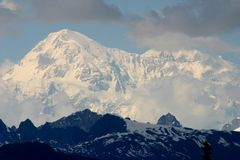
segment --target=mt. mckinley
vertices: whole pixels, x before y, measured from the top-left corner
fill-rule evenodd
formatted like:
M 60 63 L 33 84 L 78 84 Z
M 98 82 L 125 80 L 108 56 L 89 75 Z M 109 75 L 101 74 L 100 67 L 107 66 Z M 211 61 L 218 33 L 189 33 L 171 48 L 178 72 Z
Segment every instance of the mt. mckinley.
M 128 53 L 122 50 L 105 47 L 91 39 L 79 33 L 64 29 L 58 32 L 49 34 L 47 38 L 41 42 L 33 49 L 17 64 L 2 76 L 5 86 L 17 99 L 21 103 L 30 99 L 34 99 L 38 102 L 42 104 L 41 108 L 36 108 L 36 112 L 41 111 L 39 114 L 40 118 L 47 120 L 54 120 L 70 113 L 88 108 L 95 112 L 102 113 L 113 113 L 141 121 L 156 122 L 160 115 L 165 113 L 170 112 L 177 116 L 184 125 L 196 128 L 202 128 L 221 127 L 223 124 L 240 115 L 240 75 L 239 68 L 233 64 L 217 56 L 205 54 L 195 50 L 190 51 L 167 52 L 151 50 L 141 54 Z

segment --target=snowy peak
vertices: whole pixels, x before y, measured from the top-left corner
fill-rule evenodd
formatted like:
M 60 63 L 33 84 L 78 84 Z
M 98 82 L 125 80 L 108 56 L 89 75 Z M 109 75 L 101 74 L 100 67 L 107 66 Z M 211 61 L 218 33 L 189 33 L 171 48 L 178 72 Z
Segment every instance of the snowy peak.
M 80 33 L 72 31 L 67 29 L 64 29 L 57 32 L 51 33 L 50 33 L 45 40 L 42 41 L 27 55 L 36 54 L 37 56 L 42 55 L 52 55 L 52 57 L 57 58 L 61 58 L 61 56 L 68 55 L 70 56 L 76 54 L 76 52 L 80 54 L 84 52 L 84 51 L 89 53 L 93 50 L 99 48 L 103 48 L 103 46 L 102 46 L 95 41 L 88 37 Z M 55 51 L 56 52 L 51 52 L 51 51 Z
M 32 50 L 25 56 L 21 62 L 23 64 L 29 62 L 35 61 L 39 61 L 45 64 L 48 63 L 52 62 L 52 61 L 61 59 L 61 60 L 69 58 L 77 58 L 75 57 L 81 54 L 83 54 L 96 55 L 95 49 L 96 50 L 98 50 L 104 48 L 104 47 L 99 44 L 95 41 L 88 37 L 80 33 L 72 31 L 67 29 L 64 29 L 57 32 L 51 33 L 45 39 L 35 46 L 33 50 Z
M 46 37 L 46 41 L 51 41 L 53 43 L 58 44 L 55 42 L 60 41 L 62 41 L 70 43 L 77 43 L 78 45 L 87 46 L 92 45 L 90 44 L 94 45 L 92 44 L 96 45 L 100 45 L 97 42 L 90 38 L 78 32 L 73 31 L 66 29 L 62 29 L 64 30 L 60 30 L 60 31 L 49 34 L 47 38 Z
M 84 35 L 77 32 L 72 31 L 65 29 L 58 32 L 52 33 L 48 35 L 46 39 L 42 41 L 22 59 L 20 63 L 14 66 L 13 70 L 7 74 L 2 78 L 5 80 L 12 79 L 16 81 L 26 82 L 35 79 L 46 79 L 60 77 L 64 77 L 65 73 L 71 71 L 76 71 L 77 69 L 90 64 L 97 66 L 102 59 L 106 59 L 106 54 L 107 52 L 105 48 L 93 40 Z M 71 76 L 75 76 L 79 73 L 70 72 Z

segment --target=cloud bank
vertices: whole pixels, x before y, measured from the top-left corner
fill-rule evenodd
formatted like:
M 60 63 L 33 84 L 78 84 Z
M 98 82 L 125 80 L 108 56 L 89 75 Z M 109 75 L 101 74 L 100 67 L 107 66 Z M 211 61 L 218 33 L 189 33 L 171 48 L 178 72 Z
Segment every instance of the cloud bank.
M 74 107 L 66 103 L 68 97 L 63 93 L 58 93 L 53 99 L 54 102 L 56 102 L 56 107 L 50 108 L 48 108 L 43 104 L 39 101 L 33 98 L 30 98 L 26 100 L 22 101 L 17 100 L 15 95 L 8 90 L 4 84 L 4 80 L 3 82 L 0 78 L 0 110 L 1 110 L 0 114 L 0 118 L 9 126 L 13 125 L 18 126 L 20 122 L 27 119 L 31 119 L 35 125 L 39 126 L 47 122 L 56 120 L 72 113 L 77 110 Z
M 32 98 L 27 99 L 23 101 L 19 101 L 17 98 L 17 95 L 9 91 L 9 90 L 5 84 L 5 81 L 2 80 L 2 75 L 8 71 L 10 70 L 13 65 L 12 61 L 7 60 L 1 64 L 0 67 L 0 118 L 9 126 L 13 125 L 17 126 L 20 122 L 29 118 L 30 119 L 34 122 L 34 124 L 38 126 L 43 124 L 48 121 L 53 121 L 63 117 L 72 113 L 77 110 L 73 107 L 74 106 L 68 104 L 68 96 L 64 93 L 60 92 L 54 96 L 52 100 L 56 107 L 49 108 L 41 103 L 39 100 Z
M 239 17 L 240 13 L 240 1 L 236 0 L 210 0 L 212 1 L 206 0 L 187 0 L 176 5 L 164 8 L 162 11 L 151 11 L 148 17 L 153 22 L 161 28 L 170 32 L 182 33 L 188 35 L 192 37 L 209 36 L 218 35 L 223 33 L 227 33 L 237 31 L 239 31 L 240 27 L 240 20 L 236 17 Z
M 175 77 L 169 77 L 157 79 L 147 83 L 145 86 L 140 89 L 137 89 L 133 94 L 133 101 L 135 102 L 135 106 L 128 112 L 136 119 L 142 121 L 157 122 L 160 116 L 167 113 L 171 113 L 175 115 L 184 126 L 188 127 L 209 129 L 213 128 L 217 129 L 221 129 L 226 122 L 231 121 L 235 117 L 240 116 L 240 103 L 235 103 L 240 101 L 239 91 L 240 93 L 240 87 L 234 87 L 230 85 L 221 85 L 213 84 L 185 76 L 179 76 Z
M 144 16 L 139 16 L 131 21 L 129 25 L 130 36 L 140 47 L 155 48 L 165 50 L 194 49 L 198 49 L 213 53 L 240 52 L 240 47 L 227 43 L 220 38 L 221 35 L 232 33 L 240 31 L 240 19 L 238 18 L 240 15 L 240 1 L 236 0 L 186 0 L 170 7 L 166 7 L 162 10 L 153 10 Z

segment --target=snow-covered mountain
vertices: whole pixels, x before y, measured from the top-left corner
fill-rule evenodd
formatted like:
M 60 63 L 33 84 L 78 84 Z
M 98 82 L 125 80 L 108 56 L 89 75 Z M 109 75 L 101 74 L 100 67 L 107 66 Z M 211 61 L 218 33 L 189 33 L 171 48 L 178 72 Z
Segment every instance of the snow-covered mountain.
M 197 112 L 202 113 L 209 112 L 208 116 L 214 117 L 215 110 L 221 110 L 226 107 L 227 112 L 216 114 L 214 123 L 216 121 L 222 124 L 226 122 L 225 119 L 237 116 L 240 112 L 236 112 L 240 106 L 240 96 L 234 93 L 240 91 L 239 68 L 219 57 L 207 55 L 195 50 L 191 51 L 166 52 L 162 51 L 150 50 L 142 54 L 128 53 L 120 49 L 108 48 L 81 34 L 70 30 L 65 29 L 58 32 L 49 34 L 46 39 L 37 44 L 22 60 L 3 75 L 3 79 L 7 87 L 17 98 L 21 102 L 31 99 L 35 99 L 43 104 L 42 112 L 38 114 L 46 114 L 55 119 L 69 113 L 87 108 L 98 113 L 113 113 L 141 121 L 145 121 L 156 122 L 159 114 L 171 112 L 178 116 L 185 125 L 191 125 L 186 123 L 186 119 L 192 117 L 179 114 L 179 110 L 191 108 L 189 114 L 196 116 Z M 195 127 L 206 127 L 199 124 Z M 177 109 L 173 109 L 173 101 L 175 105 Z M 223 115 L 227 118 L 221 119 Z M 181 98 L 181 103 L 177 98 Z M 199 119 L 205 118 L 198 116 Z M 186 101 L 190 98 L 190 102 Z M 186 106 L 189 108 L 182 108 Z

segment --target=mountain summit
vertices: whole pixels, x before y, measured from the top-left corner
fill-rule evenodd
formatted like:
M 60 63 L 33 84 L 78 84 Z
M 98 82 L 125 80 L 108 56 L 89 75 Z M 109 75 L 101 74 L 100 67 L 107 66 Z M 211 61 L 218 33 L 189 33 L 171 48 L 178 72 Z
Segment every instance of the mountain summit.
M 17 64 L 2 77 L 8 88 L 15 95 L 20 102 L 31 99 L 35 99 L 44 106 L 40 114 L 45 114 L 51 116 L 55 119 L 75 111 L 87 109 L 100 113 L 113 113 L 128 117 L 142 121 L 148 121 L 156 123 L 158 116 L 164 111 L 160 108 L 171 104 L 154 103 L 153 109 L 145 103 L 144 97 L 151 101 L 158 101 L 158 97 L 150 94 L 157 92 L 161 92 L 156 94 L 176 98 L 177 96 L 170 95 L 179 91 L 178 87 L 171 87 L 174 91 L 169 92 L 169 96 L 164 89 L 166 83 L 172 86 L 179 83 L 189 81 L 186 85 L 200 86 L 194 97 L 190 98 L 189 107 L 194 107 L 198 105 L 206 105 L 209 107 L 217 109 L 224 105 L 230 107 L 233 103 L 239 101 L 238 97 L 233 96 L 226 98 L 227 96 L 218 94 L 217 88 L 228 85 L 231 86 L 223 88 L 239 87 L 239 80 L 236 78 L 239 73 L 238 68 L 232 64 L 216 56 L 207 55 L 195 50 L 191 51 L 166 52 L 164 51 L 150 50 L 142 54 L 128 53 L 119 49 L 108 48 L 80 33 L 65 29 L 58 32 L 49 34 L 46 38 L 38 44 Z M 193 96 L 191 86 L 185 86 L 183 89 L 186 94 Z M 151 90 L 153 86 L 159 90 Z M 169 98 L 169 103 L 173 101 Z M 226 103 L 230 100 L 232 103 Z M 139 100 L 143 100 L 142 104 Z

